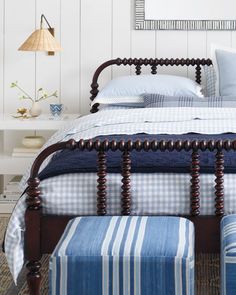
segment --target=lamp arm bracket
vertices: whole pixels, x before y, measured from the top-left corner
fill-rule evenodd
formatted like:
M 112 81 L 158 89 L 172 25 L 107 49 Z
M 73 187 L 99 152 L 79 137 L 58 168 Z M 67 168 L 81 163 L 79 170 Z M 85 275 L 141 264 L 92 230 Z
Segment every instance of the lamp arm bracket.
M 44 14 L 41 14 L 40 28 L 42 28 L 43 22 L 43 18 L 45 20 L 49 28 L 49 29 L 53 29 L 52 28 L 49 23 L 47 19 Z

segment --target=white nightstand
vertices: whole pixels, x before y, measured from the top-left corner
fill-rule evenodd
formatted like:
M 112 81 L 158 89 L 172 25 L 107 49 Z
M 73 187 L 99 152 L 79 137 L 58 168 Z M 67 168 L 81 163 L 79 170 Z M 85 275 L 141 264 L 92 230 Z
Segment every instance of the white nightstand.
M 50 114 L 46 115 L 41 115 L 40 117 L 27 119 L 18 119 L 14 118 L 10 115 L 3 114 L 5 115 L 0 115 L 0 194 L 2 194 L 5 186 L 10 179 L 15 175 L 23 175 L 27 168 L 30 164 L 34 158 L 12 157 L 13 148 L 20 145 L 22 138 L 26 135 L 38 134 L 42 135 L 47 139 L 56 131 L 60 129 L 73 120 L 81 116 L 78 114 L 65 114 L 59 119 L 52 119 L 52 116 Z M 14 207 L 15 203 L 8 203 L 0 202 L 0 213 L 10 213 Z

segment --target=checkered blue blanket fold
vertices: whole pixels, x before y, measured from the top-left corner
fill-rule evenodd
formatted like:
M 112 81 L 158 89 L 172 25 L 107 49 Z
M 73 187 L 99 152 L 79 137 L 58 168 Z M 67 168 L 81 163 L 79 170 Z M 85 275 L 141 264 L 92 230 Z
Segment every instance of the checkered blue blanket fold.
M 181 108 L 185 107 L 198 108 L 236 108 L 236 96 L 230 96 L 220 97 L 212 96 L 201 98 L 203 97 L 179 96 L 171 96 L 156 94 L 157 93 L 149 94 L 148 93 L 142 95 L 144 99 L 144 103 L 146 108 L 164 108 L 168 107 Z

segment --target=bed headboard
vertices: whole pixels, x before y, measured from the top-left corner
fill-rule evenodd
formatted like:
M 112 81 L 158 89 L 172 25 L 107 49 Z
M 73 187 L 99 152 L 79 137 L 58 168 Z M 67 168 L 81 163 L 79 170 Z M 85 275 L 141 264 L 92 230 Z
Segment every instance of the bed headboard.
M 98 88 L 99 88 L 98 79 L 102 71 L 106 68 L 113 65 L 121 66 L 119 65 L 130 66 L 135 66 L 135 71 L 136 75 L 140 75 L 142 72 L 142 66 L 150 66 L 151 70 L 151 74 L 157 74 L 157 66 L 195 66 L 195 79 L 197 83 L 201 84 L 201 70 L 202 70 L 201 66 L 207 65 L 208 66 L 212 65 L 212 61 L 209 59 L 188 59 L 190 58 L 184 59 L 156 59 L 128 58 L 130 59 L 124 58 L 125 59 L 118 58 L 114 59 L 105 62 L 98 67 L 94 74 L 91 86 L 91 91 L 89 92 L 93 95 L 90 98 L 91 102 L 95 99 L 99 91 Z M 97 112 L 99 104 L 94 104 L 89 112 L 93 113 Z

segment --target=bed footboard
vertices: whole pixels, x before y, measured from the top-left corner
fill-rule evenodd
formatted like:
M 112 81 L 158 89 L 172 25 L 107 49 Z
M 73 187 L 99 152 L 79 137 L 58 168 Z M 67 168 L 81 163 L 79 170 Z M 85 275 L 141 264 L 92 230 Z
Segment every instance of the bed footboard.
M 220 232 L 219 227 L 221 219 L 217 217 L 211 216 L 201 216 L 193 218 L 189 216 L 183 216 L 189 219 L 194 223 L 196 236 L 195 247 L 197 253 L 219 253 L 220 249 Z M 69 220 L 76 216 L 66 216 L 46 215 L 42 215 L 41 220 L 41 252 L 44 254 L 51 254 L 53 251 L 63 233 L 66 226 Z
M 45 149 L 36 159 L 32 167 L 27 192 L 27 208 L 25 218 L 26 223 L 25 248 L 26 257 L 28 261 L 27 268 L 29 269 L 28 282 L 32 294 L 39 294 L 40 274 L 40 258 L 43 253 L 51 253 L 62 234 L 67 222 L 74 216 L 48 216 L 42 215 L 42 206 L 40 196 L 40 182 L 38 175 L 40 167 L 47 157 L 57 151 L 65 149 L 75 149 L 91 151 L 96 149 L 97 153 L 97 215 L 102 216 L 107 214 L 107 177 L 106 152 L 109 150 L 122 152 L 121 169 L 122 178 L 121 189 L 121 215 L 130 215 L 132 206 L 131 184 L 131 154 L 133 150 L 139 151 L 143 150 L 147 152 L 154 151 L 191 151 L 191 161 L 190 174 L 191 174 L 189 206 L 189 215 L 185 216 L 194 222 L 196 233 L 196 248 L 197 252 L 207 253 L 209 252 L 214 253 L 219 252 L 220 242 L 220 235 L 219 226 L 221 218 L 224 214 L 224 151 L 236 150 L 236 140 L 200 141 L 193 140 L 181 141 L 160 141 L 156 140 L 150 141 L 147 140 L 143 141 L 117 141 L 81 140 L 77 142 L 74 139 L 69 141 L 55 144 Z M 199 151 L 203 152 L 207 150 L 215 153 L 215 216 L 201 216 L 200 173 L 201 161 Z

